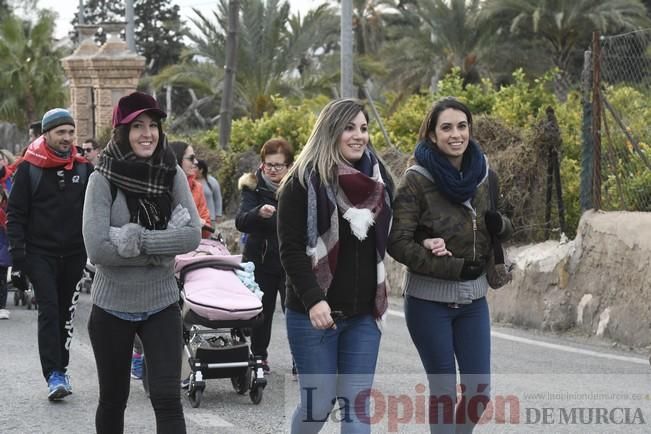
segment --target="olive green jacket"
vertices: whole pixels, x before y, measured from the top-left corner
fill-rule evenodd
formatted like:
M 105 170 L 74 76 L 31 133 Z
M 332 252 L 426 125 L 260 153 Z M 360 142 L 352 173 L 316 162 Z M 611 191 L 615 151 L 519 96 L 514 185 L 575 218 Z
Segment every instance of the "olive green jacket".
M 415 285 L 414 279 L 419 281 L 417 286 L 440 287 L 439 294 L 423 295 L 423 291 L 431 292 L 436 290 L 420 288 L 418 292 L 420 297 L 436 301 L 449 302 L 467 302 L 485 295 L 488 286 L 484 274 L 477 281 L 463 282 L 459 279 L 464 260 L 488 262 L 491 249 L 490 237 L 485 224 L 484 215 L 491 206 L 489 195 L 488 176 L 480 184 L 473 200 L 462 204 L 450 202 L 437 187 L 432 178 L 420 173 L 425 168 L 412 166 L 404 173 L 395 196 L 392 228 L 389 237 L 388 252 L 393 258 L 407 267 L 408 271 L 406 279 L 405 290 L 409 293 L 409 285 Z M 454 256 L 436 256 L 422 246 L 421 240 L 432 237 L 439 237 L 445 240 L 447 249 Z M 509 238 L 513 230 L 509 219 L 502 216 L 503 228 L 498 236 L 502 241 Z M 458 292 L 465 292 L 461 297 Z

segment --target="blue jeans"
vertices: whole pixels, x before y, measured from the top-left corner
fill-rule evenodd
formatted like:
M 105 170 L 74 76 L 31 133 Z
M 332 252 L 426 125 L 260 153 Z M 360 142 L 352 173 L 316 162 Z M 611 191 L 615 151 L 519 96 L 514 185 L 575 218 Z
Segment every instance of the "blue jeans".
M 287 308 L 286 319 L 288 338 L 292 354 L 296 364 L 300 389 L 300 402 L 293 415 L 291 429 L 291 433 L 298 434 L 318 433 L 325 423 L 337 400 L 340 405 L 340 412 L 337 416 L 337 420 L 341 420 L 341 433 L 370 433 L 368 399 L 364 399 L 364 393 L 372 388 L 381 334 L 374 318 L 370 315 L 361 315 L 339 320 L 336 329 L 319 330 L 313 327 L 307 314 L 297 312 Z
M 470 433 L 485 409 L 490 395 L 490 321 L 488 305 L 485 297 L 475 300 L 470 304 L 462 305 L 458 308 L 450 308 L 447 303 L 434 302 L 407 296 L 405 300 L 405 316 L 409 332 L 419 354 L 427 375 L 430 389 L 430 432 L 435 433 Z M 455 360 L 459 367 L 462 395 L 465 399 L 457 403 L 457 388 Z

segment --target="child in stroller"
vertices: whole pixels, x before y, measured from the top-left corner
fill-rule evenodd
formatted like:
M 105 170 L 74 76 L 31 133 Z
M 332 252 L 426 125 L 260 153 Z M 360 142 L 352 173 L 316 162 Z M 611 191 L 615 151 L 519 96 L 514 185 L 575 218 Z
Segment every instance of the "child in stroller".
M 241 394 L 248 393 L 253 404 L 260 404 L 266 382 L 263 372 L 261 359 L 253 356 L 247 341 L 247 330 L 259 324 L 262 320 L 262 304 L 259 298 L 244 285 L 234 271 L 241 268 L 241 255 L 230 255 L 222 239 L 203 239 L 198 248 L 188 254 L 177 256 L 176 265 L 181 293 L 182 310 L 184 329 L 184 347 L 191 370 L 189 380 L 187 394 L 193 407 L 199 407 L 207 379 L 222 378 L 230 378 L 235 391 Z

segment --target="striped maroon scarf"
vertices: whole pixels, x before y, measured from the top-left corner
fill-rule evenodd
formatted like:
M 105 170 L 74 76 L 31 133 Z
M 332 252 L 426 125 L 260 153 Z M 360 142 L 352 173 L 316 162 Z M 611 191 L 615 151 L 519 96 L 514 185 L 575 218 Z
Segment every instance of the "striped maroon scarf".
M 373 153 L 367 151 L 357 165 L 359 170 L 347 165 L 338 166 L 338 181 L 336 186 L 326 186 L 321 183 L 317 172 L 313 170 L 308 176 L 307 182 L 308 198 L 307 229 L 307 255 L 312 259 L 312 267 L 319 285 L 326 295 L 336 270 L 339 247 L 339 213 L 349 222 L 354 235 L 361 240 L 365 239 L 369 228 L 375 224 L 375 240 L 377 256 L 377 287 L 373 314 L 375 318 L 381 318 L 388 308 L 388 285 L 384 263 L 388 237 L 392 216 L 389 194 L 381 175 L 379 162 Z

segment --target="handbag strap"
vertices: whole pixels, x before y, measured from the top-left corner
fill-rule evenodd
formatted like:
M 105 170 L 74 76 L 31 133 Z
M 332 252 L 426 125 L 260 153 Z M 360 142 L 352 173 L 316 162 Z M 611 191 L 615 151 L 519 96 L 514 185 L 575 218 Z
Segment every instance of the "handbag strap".
M 497 211 L 497 205 L 499 193 L 499 188 L 497 175 L 493 170 L 489 170 L 488 178 L 489 200 L 489 207 L 491 211 Z M 491 233 L 490 236 L 495 260 L 495 264 L 504 264 L 505 262 L 504 253 L 500 239 L 495 235 Z

